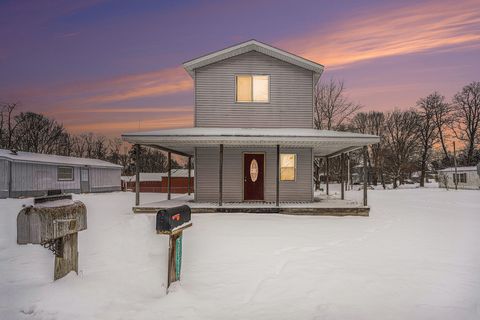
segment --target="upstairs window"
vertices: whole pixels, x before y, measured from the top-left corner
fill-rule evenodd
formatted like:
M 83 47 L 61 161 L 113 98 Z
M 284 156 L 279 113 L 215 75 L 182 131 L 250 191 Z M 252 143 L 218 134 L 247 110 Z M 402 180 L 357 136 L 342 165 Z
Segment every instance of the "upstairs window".
M 296 154 L 280 154 L 280 180 L 283 181 L 293 181 L 295 180 L 296 170 Z
M 269 102 L 269 75 L 237 75 L 236 78 L 236 102 L 261 102 L 265 103 Z
M 57 177 L 58 181 L 73 181 L 74 179 L 74 172 L 73 167 L 58 167 L 57 170 Z

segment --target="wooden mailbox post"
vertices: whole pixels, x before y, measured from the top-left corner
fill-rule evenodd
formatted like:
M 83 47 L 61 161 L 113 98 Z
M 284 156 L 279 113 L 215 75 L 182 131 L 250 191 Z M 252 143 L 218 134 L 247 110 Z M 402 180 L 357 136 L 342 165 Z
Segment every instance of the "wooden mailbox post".
M 191 209 L 186 205 L 174 207 L 158 211 L 156 218 L 156 228 L 157 234 L 162 234 L 169 235 L 168 271 L 168 279 L 167 290 L 171 283 L 180 280 L 182 257 L 182 252 L 183 230 L 192 226 L 191 219 Z
M 21 245 L 26 244 L 39 244 L 52 251 L 55 255 L 54 276 L 54 280 L 60 279 L 66 275 L 71 271 L 78 273 L 78 232 L 87 229 L 87 224 L 86 207 L 81 201 L 71 201 L 71 195 L 57 196 L 39 198 L 45 200 L 63 200 L 68 202 L 59 204 L 57 201 L 39 201 L 41 203 L 23 208 L 19 213 L 17 217 L 17 243 Z

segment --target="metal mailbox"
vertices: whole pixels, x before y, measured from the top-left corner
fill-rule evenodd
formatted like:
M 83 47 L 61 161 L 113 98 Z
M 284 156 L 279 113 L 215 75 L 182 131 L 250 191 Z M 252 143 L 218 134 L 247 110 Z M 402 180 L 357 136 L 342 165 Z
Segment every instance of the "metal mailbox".
M 174 232 L 179 229 L 183 229 L 183 227 L 190 226 L 191 216 L 191 211 L 190 207 L 186 205 L 185 205 L 164 209 L 158 211 L 156 217 L 156 227 L 157 233 L 161 233 L 170 234 Z
M 87 213 L 85 205 L 82 202 L 76 201 L 70 204 L 51 206 L 33 206 L 27 207 L 21 210 L 17 217 L 17 244 L 41 244 L 79 232 L 87 228 Z
M 169 235 L 168 273 L 167 294 L 169 285 L 172 283 L 180 280 L 181 266 L 182 262 L 182 248 L 183 230 L 192 226 L 191 219 L 191 211 L 190 206 L 185 205 L 164 209 L 162 209 L 157 212 L 156 219 L 156 230 L 158 234 L 165 234 Z
M 65 197 L 59 198 L 56 196 L 47 196 L 37 200 L 35 205 L 23 208 L 19 213 L 17 217 L 17 243 L 22 245 L 25 244 L 39 244 L 52 251 L 55 255 L 54 272 L 54 280 L 60 279 L 72 271 L 78 272 L 78 232 L 87 229 L 87 211 L 85 205 L 79 201 L 73 201 Z

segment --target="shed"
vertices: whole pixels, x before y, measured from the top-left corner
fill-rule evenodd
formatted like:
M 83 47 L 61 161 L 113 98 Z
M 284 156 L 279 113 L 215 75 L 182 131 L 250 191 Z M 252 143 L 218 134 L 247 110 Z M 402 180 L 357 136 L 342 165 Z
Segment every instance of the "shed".
M 119 191 L 121 187 L 120 179 L 122 166 L 96 159 L 61 156 L 0 149 L 0 198 L 9 198 L 40 196 L 45 194 L 49 190 L 61 190 L 67 193 L 78 193 Z
M 168 172 L 152 173 L 140 172 L 140 192 L 155 192 L 164 193 L 168 192 Z M 189 184 L 188 183 L 188 169 L 172 169 L 171 174 L 171 191 L 174 193 L 188 193 Z M 135 190 L 135 176 L 122 176 L 122 185 L 124 190 Z M 194 192 L 194 170 L 191 170 L 190 177 L 190 192 Z
M 448 188 L 455 188 L 455 178 L 458 182 L 458 189 L 465 189 L 476 190 L 480 189 L 480 180 L 479 171 L 476 166 L 468 166 L 466 167 L 457 167 L 456 172 L 454 167 L 451 167 L 440 170 L 438 172 L 439 187 L 445 187 L 445 183 L 447 183 Z

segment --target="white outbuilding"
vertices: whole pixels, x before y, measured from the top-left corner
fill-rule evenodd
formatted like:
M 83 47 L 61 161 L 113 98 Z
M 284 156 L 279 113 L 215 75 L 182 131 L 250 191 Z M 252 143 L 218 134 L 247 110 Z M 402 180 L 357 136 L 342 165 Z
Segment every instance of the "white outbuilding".
M 445 187 L 446 185 L 450 188 L 455 188 L 455 181 L 458 181 L 458 189 L 465 189 L 476 190 L 480 189 L 480 184 L 479 166 L 457 167 L 456 172 L 454 167 L 446 168 L 438 171 L 438 175 L 439 187 Z
M 39 196 L 46 194 L 48 190 L 60 190 L 66 193 L 78 193 L 119 191 L 121 187 L 120 179 L 122 167 L 112 163 L 96 159 L 60 156 L 8 150 L 0 149 L 0 198 L 8 198 Z

